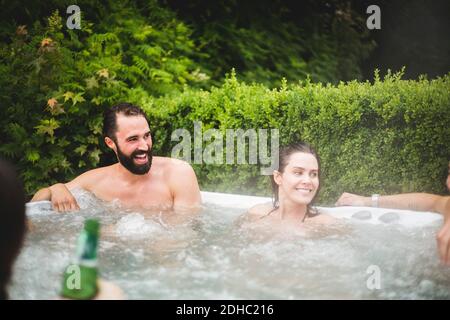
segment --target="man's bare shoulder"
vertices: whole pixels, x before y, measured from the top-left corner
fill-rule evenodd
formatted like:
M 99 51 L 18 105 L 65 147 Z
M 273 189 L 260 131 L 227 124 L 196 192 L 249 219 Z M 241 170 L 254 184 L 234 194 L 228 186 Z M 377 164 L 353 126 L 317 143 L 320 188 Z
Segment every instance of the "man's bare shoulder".
M 65 185 L 70 189 L 73 189 L 79 187 L 89 190 L 93 184 L 98 183 L 110 175 L 110 174 L 114 169 L 115 165 L 112 165 L 104 167 L 96 168 L 85 172 L 80 175 L 70 182 Z
M 106 174 L 110 174 L 114 169 L 116 166 L 115 164 L 113 165 L 102 167 L 96 168 L 85 172 L 78 177 L 91 178 L 100 178 L 106 175 Z
M 184 175 L 190 175 L 194 174 L 195 175 L 194 171 L 192 167 L 188 162 L 178 159 L 166 157 L 154 157 L 153 160 L 152 166 L 154 165 L 156 169 L 161 170 L 165 176 L 172 176 L 177 178 L 177 179 Z
M 157 165 L 159 167 L 163 167 L 169 169 L 180 168 L 182 169 L 191 168 L 191 165 L 187 162 L 183 160 L 174 158 L 166 157 L 155 157 L 157 156 L 153 157 L 153 164 Z
M 201 199 L 201 195 L 196 175 L 190 164 L 185 161 L 177 159 L 162 157 L 155 157 L 155 175 L 160 175 L 161 172 L 163 177 L 169 189 L 173 198 L 174 206 L 180 210 L 180 208 L 197 208 L 194 210 L 200 209 Z

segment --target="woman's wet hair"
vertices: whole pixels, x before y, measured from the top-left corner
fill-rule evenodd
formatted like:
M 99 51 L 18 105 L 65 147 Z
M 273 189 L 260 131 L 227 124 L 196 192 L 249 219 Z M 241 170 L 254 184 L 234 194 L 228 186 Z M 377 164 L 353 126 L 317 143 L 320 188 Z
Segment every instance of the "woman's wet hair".
M 278 172 L 283 173 L 285 169 L 289 162 L 291 155 L 299 152 L 304 153 L 312 154 L 316 159 L 318 163 L 318 167 L 319 171 L 318 173 L 320 182 L 320 159 L 316 151 L 308 144 L 304 142 L 297 142 L 281 147 L 279 153 Z M 272 199 L 273 209 L 269 212 L 271 213 L 279 208 L 279 187 L 275 180 L 273 175 L 271 176 L 272 194 Z M 314 216 L 318 214 L 317 210 L 313 210 L 312 206 L 317 195 L 319 190 L 317 190 L 316 194 L 312 200 L 307 206 L 307 212 L 306 216 L 310 217 Z
M 13 167 L 0 159 L 0 301 L 8 298 L 6 287 L 10 279 L 14 262 L 22 246 L 23 241 L 26 229 L 25 200 L 25 195 L 22 185 L 17 176 Z

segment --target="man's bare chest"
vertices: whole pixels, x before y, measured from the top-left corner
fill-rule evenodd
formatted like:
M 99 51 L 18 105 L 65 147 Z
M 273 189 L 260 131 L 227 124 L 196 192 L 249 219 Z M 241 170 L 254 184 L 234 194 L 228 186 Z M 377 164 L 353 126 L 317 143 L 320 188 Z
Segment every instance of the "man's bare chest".
M 126 207 L 131 207 L 150 208 L 154 207 L 167 208 L 171 208 L 173 205 L 173 197 L 169 188 L 165 183 L 152 183 L 130 184 L 123 183 L 112 181 L 108 183 L 102 183 L 93 187 L 91 191 L 99 198 L 105 201 L 118 201 Z

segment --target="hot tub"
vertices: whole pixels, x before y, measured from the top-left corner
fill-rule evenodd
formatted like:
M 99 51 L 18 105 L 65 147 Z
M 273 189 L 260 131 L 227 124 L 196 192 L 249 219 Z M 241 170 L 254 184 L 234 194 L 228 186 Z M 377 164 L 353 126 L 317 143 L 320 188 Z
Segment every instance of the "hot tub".
M 113 281 L 123 289 L 129 299 L 450 299 L 450 268 L 440 265 L 435 238 L 443 219 L 439 214 L 386 209 L 354 207 L 324 208 L 319 206 L 320 211 L 338 218 L 338 223 L 318 228 L 316 233 L 266 235 L 247 228 L 240 228 L 235 220 L 254 204 L 268 202 L 269 198 L 202 192 L 205 209 L 199 216 L 187 222 L 173 223 L 162 213 L 155 212 L 151 214 L 122 210 L 116 203 L 104 203 L 83 190 L 73 192 L 81 208 L 80 212 L 60 214 L 53 212 L 49 202 L 27 203 L 27 213 L 33 225 L 15 265 L 13 280 L 9 291 L 11 299 L 51 299 L 58 295 L 62 272 L 74 256 L 76 239 L 86 217 L 98 217 L 106 231 L 102 232 L 99 254 L 99 266 L 102 278 Z

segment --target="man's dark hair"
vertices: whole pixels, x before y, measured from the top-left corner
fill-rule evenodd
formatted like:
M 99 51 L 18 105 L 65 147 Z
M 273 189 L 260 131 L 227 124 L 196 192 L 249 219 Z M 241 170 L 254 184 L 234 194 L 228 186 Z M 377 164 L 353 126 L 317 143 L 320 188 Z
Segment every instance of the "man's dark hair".
M 14 261 L 20 251 L 23 241 L 26 229 L 25 202 L 25 197 L 23 188 L 21 183 L 18 179 L 14 169 L 11 165 L 5 162 L 0 159 L 0 301 L 8 298 L 6 287 L 10 279 Z
M 109 137 L 117 143 L 116 137 L 117 125 L 117 114 L 122 114 L 126 116 L 142 116 L 148 120 L 146 115 L 144 111 L 139 107 L 130 103 L 119 103 L 106 110 L 105 109 L 103 120 L 103 133 L 104 137 Z

